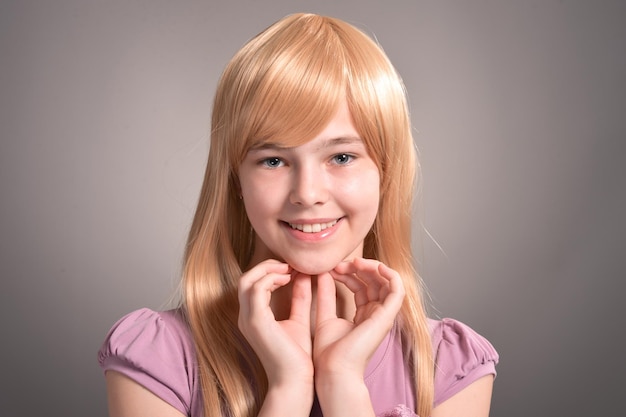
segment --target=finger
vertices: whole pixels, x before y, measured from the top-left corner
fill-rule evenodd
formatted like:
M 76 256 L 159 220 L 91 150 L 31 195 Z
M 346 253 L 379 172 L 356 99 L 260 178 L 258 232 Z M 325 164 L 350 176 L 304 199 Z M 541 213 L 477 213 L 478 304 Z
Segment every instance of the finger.
M 292 299 L 291 304 L 290 319 L 308 325 L 310 322 L 310 317 L 312 298 L 311 278 L 309 275 L 299 274 L 292 274 L 293 285 L 292 290 Z
M 268 316 L 274 316 L 270 306 L 271 296 L 272 292 L 289 282 L 291 278 L 291 274 L 276 274 L 272 273 L 265 276 L 253 283 L 249 290 L 240 296 L 240 309 L 241 313 L 246 314 L 250 321 L 257 321 L 262 320 Z
M 337 318 L 336 309 L 336 289 L 333 277 L 328 273 L 324 273 L 317 276 L 317 317 L 318 323 L 331 319 Z
M 258 264 L 243 274 L 240 278 L 238 284 L 238 289 L 240 293 L 242 292 L 248 291 L 253 284 L 259 279 L 264 276 L 271 273 L 286 274 L 290 272 L 291 268 L 288 264 L 273 260 L 267 260 Z
M 381 291 L 389 282 L 382 276 L 378 270 L 378 266 L 381 262 L 371 259 L 355 258 L 354 260 L 337 265 L 336 269 L 334 270 L 344 274 L 350 274 L 357 277 L 366 286 L 367 296 L 368 300 L 378 300 L 382 298 Z
M 355 301 L 357 307 L 368 303 L 369 299 L 368 292 L 366 284 L 362 281 L 354 274 L 341 274 L 334 270 L 329 272 L 335 281 L 343 283 L 354 295 Z
M 403 285 L 402 279 L 398 272 L 382 263 L 377 267 L 381 275 L 389 280 L 389 284 L 387 287 L 389 292 L 385 296 L 384 301 L 384 305 L 389 306 L 400 306 L 404 300 L 405 294 L 404 283 Z
M 271 293 L 290 282 L 291 278 L 291 274 L 269 273 L 254 282 L 253 282 L 249 290 L 249 295 L 253 298 L 266 295 L 271 298 Z
M 269 306 L 272 292 L 289 282 L 291 277 L 289 273 L 290 269 L 288 265 L 274 261 L 266 261 L 259 264 L 244 274 L 240 279 L 238 289 L 238 296 L 240 307 L 240 316 L 246 317 L 250 320 L 257 318 L 262 318 L 263 314 Z
M 339 281 L 344 282 L 355 294 L 355 301 L 357 306 L 362 306 L 372 301 L 377 301 L 383 305 L 383 310 L 388 312 L 388 314 L 395 316 L 401 307 L 405 292 L 401 277 L 396 271 L 382 263 L 375 260 L 356 258 L 355 260 L 348 262 L 341 263 L 332 271 L 333 277 Z M 338 271 L 351 274 L 339 274 Z
M 333 269 L 335 269 L 343 273 L 355 273 L 360 270 L 367 270 L 365 269 L 375 270 L 381 262 L 375 259 L 370 259 L 357 257 L 350 260 L 341 262 Z

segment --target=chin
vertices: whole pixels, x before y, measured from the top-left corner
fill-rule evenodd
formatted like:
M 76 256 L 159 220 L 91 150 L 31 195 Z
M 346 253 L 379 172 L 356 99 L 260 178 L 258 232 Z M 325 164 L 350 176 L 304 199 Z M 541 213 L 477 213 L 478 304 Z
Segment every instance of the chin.
M 287 262 L 293 269 L 301 273 L 308 275 L 317 275 L 331 271 L 340 261 L 335 262 L 314 262 L 310 263 L 304 262 Z

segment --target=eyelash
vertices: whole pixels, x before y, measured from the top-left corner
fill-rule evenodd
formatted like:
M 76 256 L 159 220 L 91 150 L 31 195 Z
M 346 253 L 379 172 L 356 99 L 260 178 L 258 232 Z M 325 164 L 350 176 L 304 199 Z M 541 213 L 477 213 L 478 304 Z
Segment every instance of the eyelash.
M 338 165 L 346 165 L 350 163 L 356 158 L 354 155 L 347 153 L 340 153 L 333 156 L 332 159 Z M 338 158 L 345 158 L 348 160 L 345 162 L 340 162 L 339 163 Z
M 334 164 L 341 166 L 350 164 L 356 157 L 355 155 L 347 153 L 339 153 L 332 156 L 330 160 Z M 279 157 L 267 157 L 269 158 L 264 158 L 259 161 L 259 164 L 267 168 L 271 169 L 275 169 L 285 164 L 285 162 Z M 340 161 L 339 158 L 346 160 L 344 162 Z
M 273 169 L 278 168 L 278 166 L 274 165 L 270 165 L 271 162 L 276 162 L 284 164 L 284 163 L 280 158 L 276 157 L 268 157 L 270 158 L 265 158 L 260 161 L 260 164 L 268 168 Z

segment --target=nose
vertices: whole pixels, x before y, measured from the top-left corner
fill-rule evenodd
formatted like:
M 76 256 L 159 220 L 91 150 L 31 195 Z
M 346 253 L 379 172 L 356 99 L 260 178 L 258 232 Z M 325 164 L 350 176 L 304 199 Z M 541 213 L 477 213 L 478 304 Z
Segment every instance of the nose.
M 324 169 L 313 164 L 308 164 L 299 166 L 293 171 L 292 185 L 290 195 L 290 202 L 295 205 L 306 206 L 312 206 L 325 203 L 329 197 L 329 179 Z

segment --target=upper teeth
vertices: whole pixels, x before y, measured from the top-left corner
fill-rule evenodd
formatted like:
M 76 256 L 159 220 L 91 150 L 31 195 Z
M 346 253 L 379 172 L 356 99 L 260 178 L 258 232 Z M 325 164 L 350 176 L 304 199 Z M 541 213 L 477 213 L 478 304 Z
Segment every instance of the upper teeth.
M 288 223 L 291 228 L 299 230 L 305 233 L 316 233 L 333 226 L 337 223 L 337 219 L 327 223 L 303 224 L 298 224 Z

